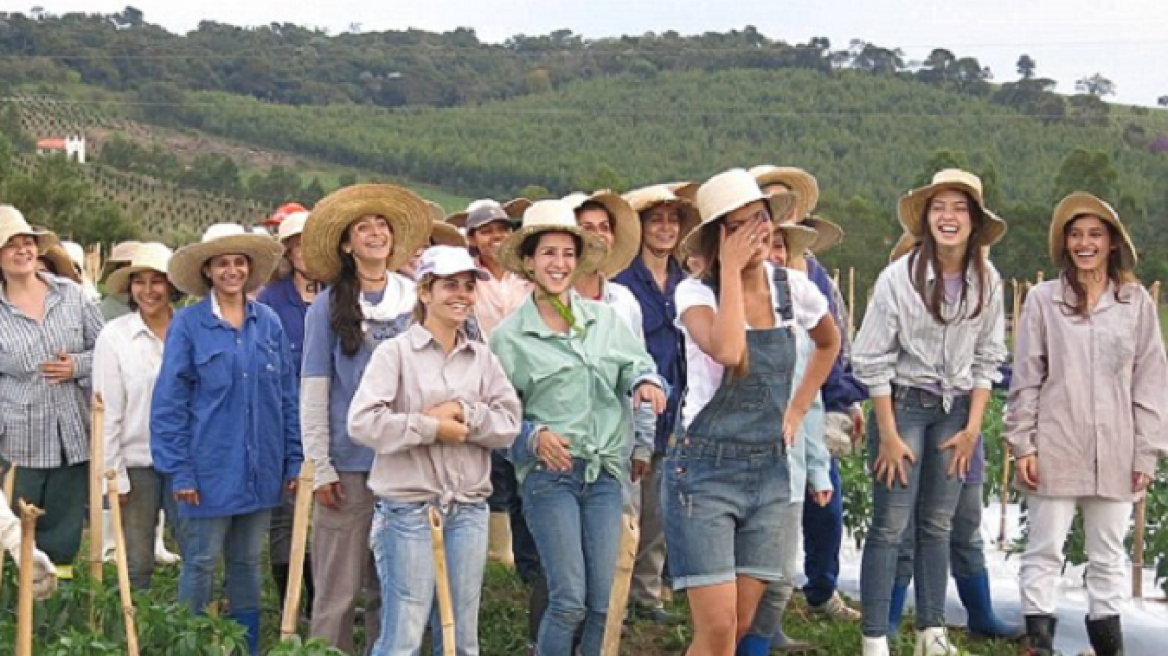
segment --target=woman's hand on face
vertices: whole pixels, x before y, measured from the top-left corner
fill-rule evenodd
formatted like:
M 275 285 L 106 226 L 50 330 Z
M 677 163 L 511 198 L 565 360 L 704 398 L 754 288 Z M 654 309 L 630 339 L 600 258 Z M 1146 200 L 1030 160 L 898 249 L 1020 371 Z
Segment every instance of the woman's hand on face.
M 719 226 L 721 243 L 719 253 L 719 258 L 722 268 L 727 271 L 740 272 L 754 258 L 757 253 L 765 248 L 765 241 L 766 231 L 771 229 L 769 222 L 765 221 L 760 217 L 756 216 L 743 223 L 731 234 L 727 234 L 727 229 L 723 220 Z

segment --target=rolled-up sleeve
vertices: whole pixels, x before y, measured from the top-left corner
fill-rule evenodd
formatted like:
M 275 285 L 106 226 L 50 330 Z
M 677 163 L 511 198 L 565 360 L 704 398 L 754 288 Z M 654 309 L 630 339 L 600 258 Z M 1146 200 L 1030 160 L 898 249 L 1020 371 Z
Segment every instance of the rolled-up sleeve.
M 1045 318 L 1038 293 L 1031 293 L 1027 297 L 1020 317 L 1015 337 L 1015 354 L 1012 378 L 1009 393 L 1004 436 L 1018 458 L 1034 454 L 1037 448 L 1035 440 L 1037 432 L 1040 394 L 1048 372 Z
M 511 446 L 520 430 L 522 418 L 522 408 L 515 389 L 506 376 L 498 359 L 484 347 L 476 356 L 484 363 L 483 390 L 483 401 L 474 401 L 465 404 L 467 410 L 468 442 L 475 443 L 490 448 L 506 448 Z
M 1168 366 L 1154 299 L 1141 289 L 1139 299 L 1141 305 L 1137 325 L 1132 383 L 1132 408 L 1135 438 L 1134 472 L 1155 476 L 1158 460 L 1168 454 L 1168 439 L 1165 435 L 1163 408 L 1168 386 Z
M 992 287 L 988 303 L 985 307 L 981 319 L 982 325 L 975 343 L 971 372 L 975 388 L 990 390 L 1001 378 L 1000 365 L 1006 360 L 1008 353 L 1005 343 L 1005 322 L 1003 300 L 1003 284 L 998 276 L 994 275 L 991 282 Z
M 899 350 L 899 323 L 891 281 L 887 269 L 878 278 L 872 298 L 853 346 L 852 359 L 855 377 L 867 387 L 871 397 L 886 397 L 891 395 L 891 383 L 895 376 Z
M 376 349 L 351 402 L 348 417 L 348 427 L 350 436 L 355 443 L 372 448 L 379 455 L 397 454 L 418 446 L 433 444 L 437 437 L 438 419 L 421 413 L 413 412 L 398 412 L 393 406 L 399 392 L 401 375 L 401 348 L 408 348 L 404 340 L 396 339 L 384 343 Z

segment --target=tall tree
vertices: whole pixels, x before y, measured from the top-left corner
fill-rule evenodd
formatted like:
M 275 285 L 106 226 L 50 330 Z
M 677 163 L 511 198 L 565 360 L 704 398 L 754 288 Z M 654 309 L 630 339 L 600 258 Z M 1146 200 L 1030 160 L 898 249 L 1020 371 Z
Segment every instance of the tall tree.
M 1022 54 L 1018 60 L 1016 66 L 1017 70 L 1022 80 L 1029 80 L 1035 77 L 1037 65 L 1034 59 L 1027 54 Z

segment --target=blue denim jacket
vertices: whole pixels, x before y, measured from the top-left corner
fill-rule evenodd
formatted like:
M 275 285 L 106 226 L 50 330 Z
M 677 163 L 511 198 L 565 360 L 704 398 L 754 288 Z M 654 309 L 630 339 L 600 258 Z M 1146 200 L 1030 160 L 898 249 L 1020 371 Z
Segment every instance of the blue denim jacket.
M 614 282 L 624 285 L 635 295 L 641 305 L 643 330 L 647 350 L 654 361 L 658 372 L 671 387 L 666 412 L 657 417 L 653 452 L 664 455 L 669 438 L 673 431 L 686 385 L 684 363 L 685 356 L 682 345 L 682 334 L 676 323 L 675 287 L 685 278 L 685 273 L 677 263 L 670 259 L 665 292 L 661 290 L 639 255 L 627 269 L 613 278 Z
M 868 399 L 867 389 L 854 376 L 850 362 L 845 362 L 843 354 L 845 350 L 841 349 L 821 390 L 826 412 L 848 412 L 852 404 Z M 807 257 L 808 276 L 829 302 L 829 310 L 841 333 L 841 337 L 846 337 L 845 331 L 832 289 L 830 277 L 824 267 L 813 257 Z
M 302 459 L 298 414 L 298 385 L 288 344 L 278 317 L 268 306 L 248 301 L 243 329 L 237 330 L 214 315 L 210 298 L 177 312 L 168 331 L 161 370 L 153 394 L 151 417 L 151 447 L 155 468 L 173 479 L 173 490 L 195 489 L 201 497 L 199 506 L 179 503 L 179 514 L 182 519 L 233 516 L 279 506 L 284 484 L 298 475 Z
M 305 329 L 305 322 L 309 305 L 304 302 L 296 288 L 293 278 L 289 277 L 275 282 L 261 290 L 257 298 L 259 302 L 268 306 L 275 311 L 280 320 L 285 332 L 285 337 L 289 343 L 296 377 L 300 378 L 302 365 Z

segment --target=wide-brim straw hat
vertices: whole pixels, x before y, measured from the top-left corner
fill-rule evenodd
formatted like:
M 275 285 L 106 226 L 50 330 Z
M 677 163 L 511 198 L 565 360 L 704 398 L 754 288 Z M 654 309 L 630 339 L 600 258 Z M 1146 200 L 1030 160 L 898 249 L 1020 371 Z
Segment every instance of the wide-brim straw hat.
M 772 220 L 776 225 L 788 222 L 791 214 L 797 203 L 797 193 L 769 194 L 762 192 L 755 178 L 744 169 L 738 168 L 720 173 L 712 177 L 700 187 L 697 193 L 697 205 L 701 218 L 701 224 L 687 235 L 683 242 L 683 253 L 700 253 L 700 243 L 702 232 L 711 224 L 723 218 L 731 212 L 754 202 L 762 201 L 767 204 Z
M 785 223 L 776 225 L 776 230 L 782 233 L 788 256 L 788 267 L 796 260 L 803 259 L 805 254 L 812 246 L 818 238 L 818 233 L 812 228 L 796 223 Z
M 439 204 L 433 201 L 426 199 L 425 202 L 430 212 L 430 217 L 433 222 L 445 222 L 446 216 L 445 209 Z
M 638 215 L 628 202 L 614 192 L 603 190 L 590 195 L 581 193 L 573 194 L 562 199 L 571 206 L 574 212 L 588 202 L 597 203 L 604 207 L 608 214 L 613 235 L 613 243 L 598 269 L 601 274 L 610 278 L 625 270 L 639 254 L 641 247 L 641 224 Z
M 56 243 L 41 251 L 38 243 L 38 257 L 47 260 L 55 270 L 58 277 L 66 278 L 78 284 L 82 284 L 82 277 L 75 267 L 73 262 L 69 254 L 61 244 Z
M 479 205 L 485 203 L 495 203 L 502 207 L 505 213 L 516 222 L 521 221 L 527 209 L 532 205 L 532 201 L 525 198 L 516 198 L 503 203 L 489 199 L 476 200 L 469 204 L 465 210 L 451 214 L 446 218 L 446 222 L 458 228 L 465 228 L 468 216 Z
M 13 236 L 24 235 L 35 237 L 38 247 L 38 252 L 47 251 L 50 247 L 61 244 L 55 234 L 45 228 L 35 228 L 29 225 L 23 214 L 17 209 L 10 205 L 0 205 L 0 247 L 4 246 Z
M 677 196 L 691 201 L 696 203 L 696 198 L 697 192 L 700 187 L 700 183 L 689 181 L 678 181 L 680 182 L 666 183 L 665 186 Z
M 126 241 L 114 245 L 108 257 L 103 263 L 99 275 L 99 281 L 106 281 L 113 271 L 120 266 L 132 261 L 135 250 L 140 243 L 139 241 Z
M 798 223 L 814 230 L 818 235 L 816 240 L 810 247 L 811 252 L 818 255 L 829 250 L 842 243 L 845 233 L 841 226 L 832 221 L 818 215 L 809 215 Z
M 435 245 L 452 246 L 466 248 L 468 245 L 468 241 L 456 227 L 447 223 L 443 220 L 432 220 L 432 229 L 429 241 L 431 245 Z
M 1055 266 L 1061 267 L 1065 243 L 1065 230 L 1067 225 L 1076 218 L 1085 215 L 1092 215 L 1112 226 L 1120 236 L 1120 264 L 1123 269 L 1133 272 L 1138 262 L 1138 256 L 1130 236 L 1114 208 L 1103 200 L 1087 192 L 1076 191 L 1061 200 L 1055 208 L 1053 212 L 1049 236 L 1049 249 L 1051 260 Z
M 393 233 L 393 248 L 386 261 L 387 270 L 396 271 L 402 268 L 418 249 L 428 245 L 431 231 L 430 209 L 422 198 L 408 189 L 389 184 L 360 184 L 339 189 L 320 201 L 313 209 L 302 237 L 305 265 L 311 278 L 330 285 L 340 276 L 342 269 L 341 255 L 338 248 L 350 226 L 362 217 L 372 215 L 384 217 Z
M 181 292 L 194 297 L 204 297 L 212 290 L 202 271 L 205 264 L 214 257 L 231 254 L 243 254 L 249 258 L 249 275 L 245 285 L 245 292 L 251 292 L 257 289 L 269 279 L 278 266 L 283 254 L 283 246 L 273 238 L 251 233 L 239 224 L 224 223 L 213 225 L 205 232 L 201 242 L 182 247 L 171 257 L 167 270 L 167 275 L 173 286 Z
M 152 242 L 139 245 L 129 266 L 119 269 L 110 275 L 106 283 L 108 294 L 123 295 L 129 294 L 132 276 L 136 273 L 147 271 L 155 271 L 167 276 L 173 252 L 170 248 L 160 243 Z
M 777 184 L 785 187 L 796 194 L 798 199 L 791 218 L 796 222 L 801 222 L 817 208 L 819 196 L 819 188 L 816 178 L 804 170 L 797 167 L 777 166 L 768 164 L 752 167 L 749 172 L 756 179 L 761 189 Z
M 607 255 L 607 249 L 604 244 L 597 236 L 586 232 L 577 225 L 574 211 L 571 205 L 561 200 L 547 200 L 534 202 L 524 214 L 523 223 L 500 247 L 499 258 L 500 264 L 507 270 L 529 279 L 531 275 L 525 268 L 521 251 L 524 241 L 531 236 L 551 232 L 559 232 L 571 234 L 579 238 L 583 245 L 583 252 L 577 254 L 577 263 L 573 278 L 596 272 Z
M 701 223 L 701 217 L 693 200 L 693 196 L 699 186 L 693 183 L 675 183 L 677 187 L 667 184 L 654 185 L 634 190 L 625 194 L 624 198 L 638 215 L 661 205 L 674 205 L 678 211 L 680 222 L 680 228 L 678 240 L 679 245 L 687 235 Z M 688 196 L 684 196 L 681 192 L 687 191 L 686 187 L 691 187 L 694 191 Z
M 986 218 L 981 246 L 993 245 L 1002 238 L 1008 228 L 1005 221 L 985 206 L 982 183 L 978 175 L 959 169 L 945 169 L 935 174 L 930 184 L 910 191 L 900 198 L 898 204 L 898 218 L 904 230 L 917 237 L 921 237 L 924 229 L 923 220 L 926 207 L 935 195 L 942 190 L 953 189 L 965 192 L 979 206 Z
M 919 243 L 919 239 L 910 233 L 904 232 L 900 237 L 890 252 L 888 261 L 891 263 L 900 259 L 912 251 Z

